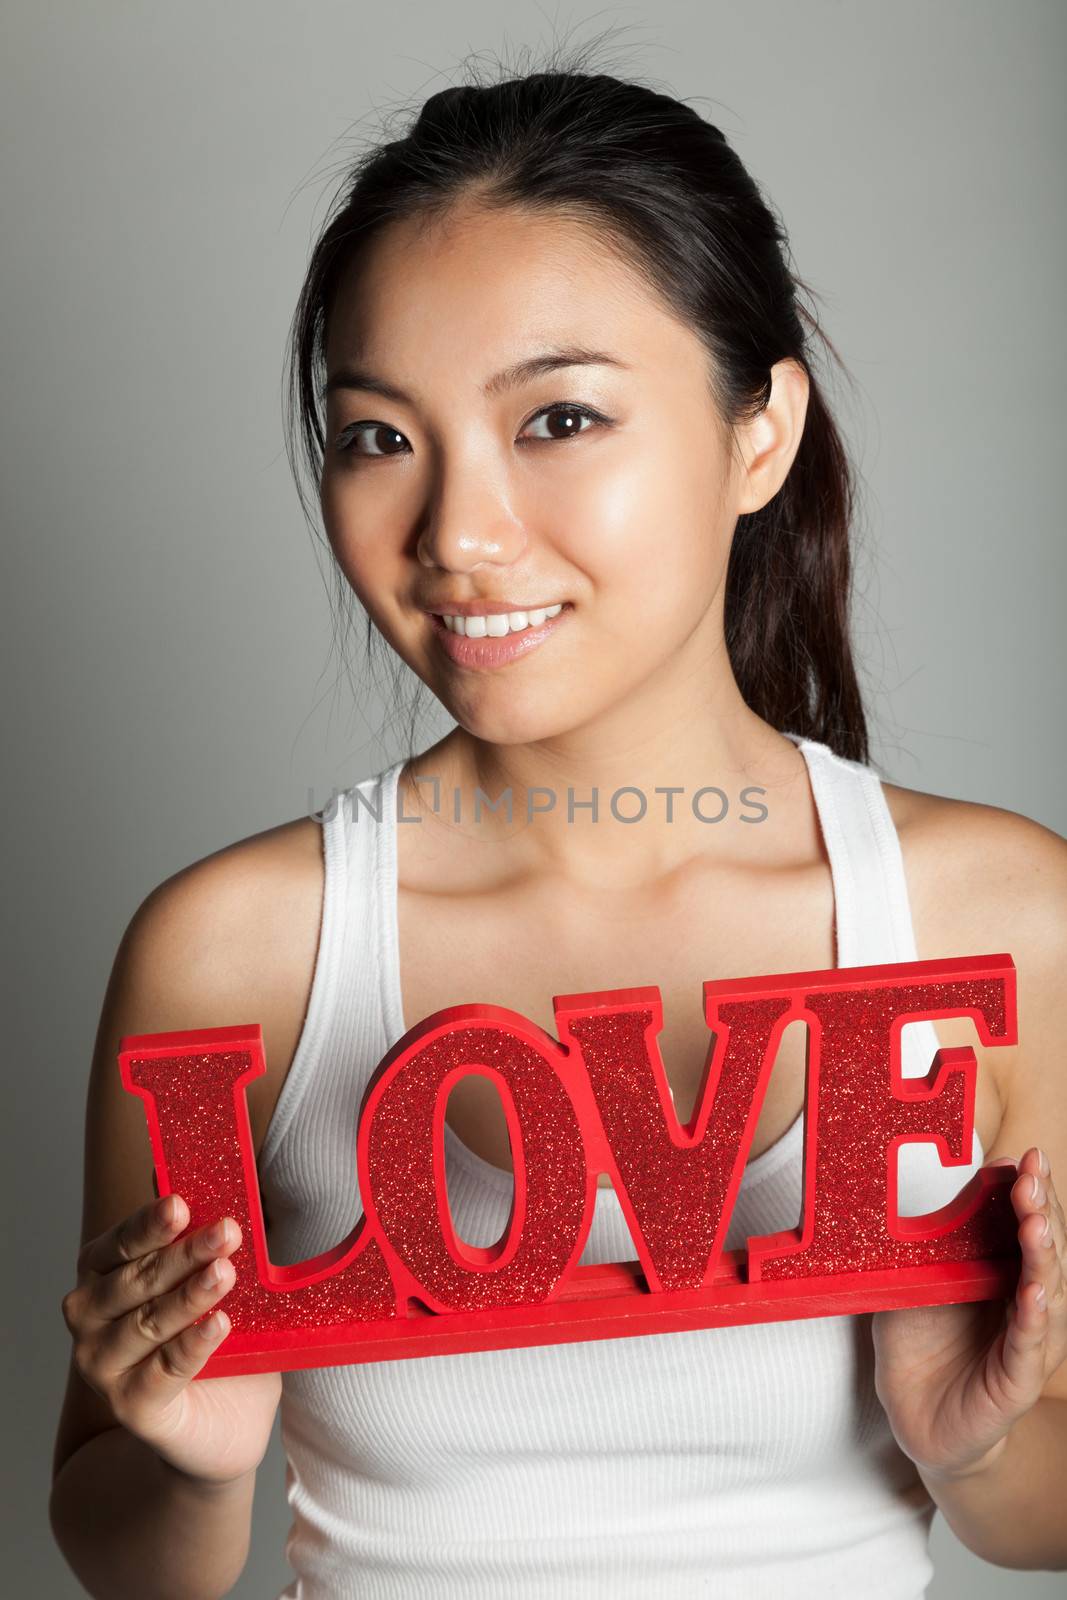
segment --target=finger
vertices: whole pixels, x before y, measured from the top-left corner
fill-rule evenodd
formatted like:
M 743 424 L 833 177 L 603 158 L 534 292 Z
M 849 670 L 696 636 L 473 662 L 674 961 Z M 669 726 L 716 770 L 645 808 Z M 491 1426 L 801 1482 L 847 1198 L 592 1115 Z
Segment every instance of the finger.
M 1047 1155 L 1042 1150 L 1037 1149 L 1038 1162 L 1037 1175 L 1044 1184 L 1048 1195 L 1049 1212 L 1057 1238 L 1058 1244 L 1062 1251 L 1067 1243 L 1067 1221 L 1058 1189 L 1052 1175 Z
M 101 1378 L 112 1381 L 152 1356 L 208 1313 L 233 1286 L 236 1276 L 232 1262 L 224 1258 L 217 1258 L 200 1271 L 191 1275 L 170 1292 L 141 1302 L 124 1316 L 109 1324 L 97 1341 L 95 1364 Z
M 1062 1212 L 1050 1176 L 1044 1178 L 1038 1170 L 1039 1151 L 1026 1152 L 1032 1158 L 1012 1187 L 1012 1199 L 1021 1224 L 1030 1216 L 1039 1217 L 1041 1222 L 1030 1225 L 1035 1243 L 1039 1243 L 1057 1260 L 1061 1260 L 1067 1247 Z M 1020 1241 L 1025 1238 L 1020 1232 Z
M 995 1341 L 990 1353 L 990 1360 L 996 1362 L 997 1369 L 987 1377 L 988 1386 L 997 1398 L 1005 1419 L 1013 1421 L 1033 1404 L 1041 1393 L 1045 1379 L 1045 1351 L 1049 1322 L 1047 1301 L 1042 1283 L 1028 1277 L 1024 1265 L 1002 1340 Z
M 202 1368 L 230 1331 L 231 1324 L 226 1312 L 220 1308 L 206 1318 L 186 1328 L 164 1343 L 126 1373 L 121 1384 L 122 1408 L 129 1411 L 147 1405 L 159 1407 L 174 1399 Z
M 1023 1261 L 1019 1284 L 1019 1292 L 1026 1291 L 1021 1307 L 1025 1318 L 1028 1303 L 1043 1327 L 1046 1339 L 1051 1335 L 1055 1348 L 1045 1349 L 1044 1355 L 1058 1362 L 1065 1333 L 1063 1322 L 1067 1288 L 1064 1277 L 1064 1254 L 1061 1233 L 1051 1208 L 1045 1180 L 1039 1177 L 1036 1170 L 1027 1170 L 1013 1186 L 1012 1195 L 1020 1221 L 1018 1235 Z M 1029 1160 L 1028 1168 L 1036 1168 L 1036 1160 Z M 1026 1326 L 1037 1326 L 1039 1322 L 1032 1319 Z M 1035 1156 L 1039 1152 L 1027 1152 L 1027 1156 Z
M 192 1232 L 115 1269 L 97 1280 L 91 1291 L 91 1313 L 104 1321 L 114 1321 L 135 1310 L 145 1302 L 155 1300 L 173 1290 L 215 1258 L 229 1258 L 242 1242 L 241 1230 L 234 1218 L 225 1217 Z
M 179 1195 L 168 1195 L 164 1199 L 146 1204 L 102 1234 L 86 1242 L 79 1254 L 78 1263 L 79 1278 L 88 1273 L 106 1273 L 125 1263 L 130 1262 L 170 1241 L 189 1223 L 188 1206 Z

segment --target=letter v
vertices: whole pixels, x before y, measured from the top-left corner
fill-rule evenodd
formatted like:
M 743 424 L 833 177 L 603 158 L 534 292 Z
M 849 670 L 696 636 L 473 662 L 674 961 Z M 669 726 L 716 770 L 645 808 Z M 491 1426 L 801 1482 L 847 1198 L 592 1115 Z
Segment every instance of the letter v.
M 794 1000 L 790 994 L 724 999 L 721 985 L 705 984 L 705 1015 L 710 1029 L 722 1023 L 705 1066 L 692 1118 L 683 1131 L 678 1120 L 656 1039 L 662 1028 L 662 998 L 656 986 L 553 997 L 557 1034 L 562 1045 L 572 1040 L 593 1092 L 603 1132 L 589 1148 L 612 1178 L 649 1286 L 653 1292 L 702 1287 L 714 1279 L 773 1061 Z

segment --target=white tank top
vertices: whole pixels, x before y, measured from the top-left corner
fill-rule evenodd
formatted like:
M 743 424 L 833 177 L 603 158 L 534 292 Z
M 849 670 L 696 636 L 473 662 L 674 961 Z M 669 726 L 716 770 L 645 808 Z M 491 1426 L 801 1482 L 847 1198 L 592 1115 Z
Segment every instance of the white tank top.
M 847 1315 L 310 1369 L 285 1373 L 280 1413 L 291 1524 L 285 1553 L 297 1576 L 278 1600 L 543 1596 L 638 1597 L 745 1596 L 747 1600 L 864 1595 L 865 1600 L 919 1600 L 933 1574 L 927 1539 L 935 1508 L 911 1462 L 897 1446 L 874 1390 L 870 1315 Z M 362 1215 L 356 1180 L 356 1120 L 368 1077 L 405 1028 L 398 968 L 396 795 L 402 761 L 347 790 L 321 812 L 325 874 L 320 940 L 306 1020 L 258 1161 L 273 1260 L 297 1262 L 340 1242 Z M 915 960 L 917 956 L 899 842 L 877 773 L 815 742 L 789 734 L 805 757 L 833 878 L 837 967 Z M 801 1213 L 803 1113 L 776 1143 L 746 1164 L 725 1248 L 798 1224 Z M 509 1217 L 512 1176 L 475 1155 L 445 1123 L 446 1171 L 454 1222 L 463 1239 L 486 1246 L 501 1236 Z M 932 1143 L 900 1147 L 899 1211 L 914 1215 L 938 1208 L 962 1188 L 984 1159 L 976 1132 L 970 1167 L 943 1168 Z M 582 1263 L 637 1259 L 614 1189 L 600 1186 Z M 903 1073 L 925 1074 L 939 1041 L 925 1020 L 902 1029 Z

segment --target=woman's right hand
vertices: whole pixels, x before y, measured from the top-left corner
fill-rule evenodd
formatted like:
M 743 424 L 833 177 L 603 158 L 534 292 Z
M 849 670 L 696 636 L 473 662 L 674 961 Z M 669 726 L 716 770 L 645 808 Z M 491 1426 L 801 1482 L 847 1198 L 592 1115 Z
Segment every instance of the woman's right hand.
M 73 1339 L 73 1360 L 81 1376 L 107 1402 L 117 1422 L 152 1448 L 175 1469 L 210 1483 L 229 1483 L 255 1469 L 264 1457 L 281 1392 L 280 1372 L 192 1380 L 229 1331 L 229 1320 L 222 1308 L 198 1322 L 232 1288 L 236 1273 L 228 1258 L 241 1242 L 241 1230 L 232 1216 L 177 1238 L 189 1223 L 189 1209 L 180 1196 L 171 1195 L 139 1209 L 87 1243 L 79 1251 L 77 1286 L 63 1297 L 62 1312 Z

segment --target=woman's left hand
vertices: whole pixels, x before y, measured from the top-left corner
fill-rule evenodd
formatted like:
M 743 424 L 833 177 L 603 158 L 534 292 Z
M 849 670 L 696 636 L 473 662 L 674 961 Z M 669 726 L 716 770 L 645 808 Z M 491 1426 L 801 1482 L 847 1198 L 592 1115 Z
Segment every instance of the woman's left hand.
M 1067 1356 L 1067 1227 L 1050 1171 L 1043 1169 L 1040 1149 L 1031 1146 L 1018 1164 L 1020 1174 L 1011 1189 L 1023 1262 L 1016 1291 L 1012 1299 L 881 1311 L 872 1314 L 876 1391 L 900 1448 L 924 1471 L 941 1476 L 965 1475 L 992 1463 L 1004 1448 L 1011 1426 L 1036 1404 L 1049 1377 Z M 989 1164 L 1003 1165 L 1008 1157 Z

